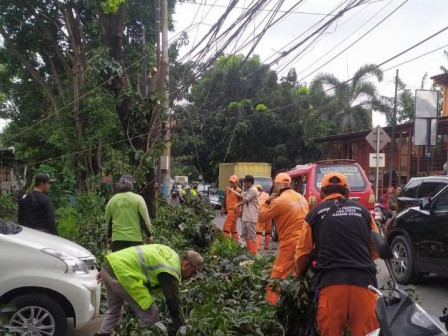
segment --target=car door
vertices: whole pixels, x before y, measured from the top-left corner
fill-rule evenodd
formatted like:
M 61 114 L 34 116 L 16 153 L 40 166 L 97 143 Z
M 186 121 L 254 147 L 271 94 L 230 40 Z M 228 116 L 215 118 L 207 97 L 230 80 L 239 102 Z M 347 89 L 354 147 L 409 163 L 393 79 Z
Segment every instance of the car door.
M 448 271 L 448 188 L 446 188 L 434 198 L 430 205 L 430 213 L 429 220 L 425 222 L 426 240 L 421 240 L 419 248 L 423 257 L 432 265 L 439 267 Z
M 402 194 L 398 199 L 398 210 L 401 210 L 412 206 L 416 206 L 418 205 L 418 201 L 416 200 L 418 195 L 418 190 L 422 180 L 418 179 L 420 180 L 411 180 L 405 187 L 402 192 Z

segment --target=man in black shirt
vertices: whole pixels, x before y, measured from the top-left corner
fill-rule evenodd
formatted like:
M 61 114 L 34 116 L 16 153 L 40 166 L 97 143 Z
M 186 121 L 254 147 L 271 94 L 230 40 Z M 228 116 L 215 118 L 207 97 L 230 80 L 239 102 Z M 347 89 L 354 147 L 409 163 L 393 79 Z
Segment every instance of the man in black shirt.
M 321 190 L 322 203 L 315 207 L 306 217 L 296 249 L 295 266 L 297 274 L 301 274 L 305 271 L 307 264 L 317 262 L 315 284 L 316 289 L 319 290 L 319 299 L 316 319 L 321 336 L 342 336 L 347 325 L 352 336 L 363 336 L 377 329 L 378 323 L 375 314 L 376 295 L 368 289 L 369 284 L 377 287 L 376 272 L 376 266 L 372 260 L 378 257 L 370 242 L 370 234 L 372 230 L 379 231 L 368 209 L 356 201 L 349 199 L 350 190 L 347 179 L 344 175 L 335 172 L 326 174 L 322 179 Z
M 35 186 L 33 190 L 19 199 L 18 220 L 20 225 L 28 227 L 55 235 L 58 235 L 52 202 L 45 194 L 50 190 L 51 183 L 55 181 L 55 180 L 45 173 L 38 173 L 35 178 Z

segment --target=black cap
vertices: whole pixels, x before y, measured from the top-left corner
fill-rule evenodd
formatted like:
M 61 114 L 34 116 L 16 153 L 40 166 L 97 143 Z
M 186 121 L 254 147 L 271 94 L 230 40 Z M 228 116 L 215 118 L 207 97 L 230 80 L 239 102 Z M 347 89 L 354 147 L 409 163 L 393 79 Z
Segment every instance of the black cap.
M 50 177 L 50 175 L 46 173 L 38 173 L 35 178 L 35 184 L 36 186 L 41 184 L 44 183 L 51 183 L 56 181 L 56 179 Z

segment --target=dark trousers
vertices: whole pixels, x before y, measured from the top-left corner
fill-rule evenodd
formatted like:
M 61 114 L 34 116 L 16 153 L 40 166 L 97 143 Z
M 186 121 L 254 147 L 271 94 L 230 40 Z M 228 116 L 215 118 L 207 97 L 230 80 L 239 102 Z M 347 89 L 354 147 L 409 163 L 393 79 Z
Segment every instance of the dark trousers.
M 130 241 L 113 241 L 111 245 L 111 248 L 112 252 L 115 252 L 129 247 L 141 245 L 143 244 L 142 242 Z

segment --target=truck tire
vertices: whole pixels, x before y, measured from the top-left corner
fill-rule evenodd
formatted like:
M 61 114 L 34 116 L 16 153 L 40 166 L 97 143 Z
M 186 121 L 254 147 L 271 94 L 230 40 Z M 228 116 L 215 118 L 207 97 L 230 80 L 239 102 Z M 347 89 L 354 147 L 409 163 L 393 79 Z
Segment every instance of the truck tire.
M 16 297 L 9 303 L 17 309 L 11 315 L 10 321 L 11 331 L 15 331 L 22 335 L 28 334 L 32 335 L 33 330 L 38 336 L 42 331 L 42 335 L 57 336 L 63 336 L 66 334 L 67 326 L 67 317 L 63 309 L 60 304 L 48 295 L 39 293 L 29 294 Z

